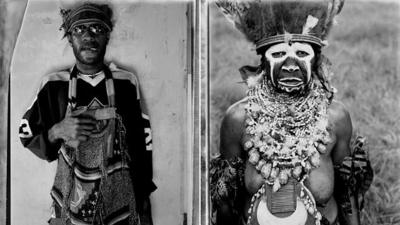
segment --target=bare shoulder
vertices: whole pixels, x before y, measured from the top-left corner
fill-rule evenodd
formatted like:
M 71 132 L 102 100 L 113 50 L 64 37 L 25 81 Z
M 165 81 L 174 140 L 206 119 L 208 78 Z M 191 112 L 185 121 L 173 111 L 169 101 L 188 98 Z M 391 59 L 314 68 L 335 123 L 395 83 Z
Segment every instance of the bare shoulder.
M 220 137 L 221 144 L 220 145 L 220 150 L 221 154 L 228 158 L 233 156 L 237 156 L 241 155 L 241 142 L 245 129 L 245 125 L 246 113 L 245 109 L 247 102 L 247 97 L 234 104 L 228 108 L 221 124 Z
M 237 125 L 243 123 L 246 117 L 245 107 L 246 107 L 247 102 L 247 98 L 244 98 L 239 101 L 235 103 L 229 107 L 225 114 L 224 121 L 228 122 L 228 123 L 233 125 L 235 124 Z
M 330 124 L 336 132 L 341 134 L 350 132 L 350 136 L 352 131 L 352 127 L 351 118 L 349 112 L 346 108 L 342 102 L 334 100 L 329 107 L 328 111 L 329 119 Z
M 329 125 L 331 129 L 332 134 L 335 135 L 336 143 L 331 153 L 333 161 L 336 164 L 341 163 L 344 157 L 350 155 L 350 142 L 352 134 L 352 125 L 351 118 L 349 112 L 346 108 L 341 102 L 337 101 L 333 101 L 330 106 L 328 110 L 329 121 Z

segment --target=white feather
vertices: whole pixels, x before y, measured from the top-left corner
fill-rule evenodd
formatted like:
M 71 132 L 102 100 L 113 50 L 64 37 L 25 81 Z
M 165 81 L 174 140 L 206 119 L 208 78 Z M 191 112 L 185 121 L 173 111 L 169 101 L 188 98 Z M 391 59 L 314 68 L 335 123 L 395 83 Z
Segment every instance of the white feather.
M 304 26 L 303 27 L 302 34 L 309 34 L 312 29 L 317 25 L 319 20 L 317 20 L 319 19 L 310 15 L 308 15 L 307 20 Z
M 262 82 L 263 76 L 265 74 L 264 70 L 263 72 L 254 76 L 250 76 L 247 78 L 246 83 L 249 88 L 253 88 L 254 87 Z

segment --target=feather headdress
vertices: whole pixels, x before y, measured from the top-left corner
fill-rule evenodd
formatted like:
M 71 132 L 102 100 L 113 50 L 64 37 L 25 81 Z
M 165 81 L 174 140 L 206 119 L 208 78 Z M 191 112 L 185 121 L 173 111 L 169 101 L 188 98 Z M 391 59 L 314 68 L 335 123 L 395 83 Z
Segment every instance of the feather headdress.
M 326 42 L 326 38 L 336 16 L 341 10 L 344 0 L 251 0 L 217 0 L 216 4 L 222 11 L 227 18 L 245 35 L 247 39 L 255 44 L 257 51 L 268 45 L 285 42 L 293 42 L 297 41 L 306 42 L 320 46 L 324 46 Z

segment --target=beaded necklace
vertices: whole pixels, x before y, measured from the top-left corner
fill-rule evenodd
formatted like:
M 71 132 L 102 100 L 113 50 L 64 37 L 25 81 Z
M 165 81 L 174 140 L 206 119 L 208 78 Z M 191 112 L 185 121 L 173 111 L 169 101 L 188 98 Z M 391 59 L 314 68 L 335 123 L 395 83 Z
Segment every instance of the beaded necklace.
M 288 182 L 289 178 L 293 178 L 299 182 L 302 187 L 303 196 L 299 196 L 306 206 L 308 212 L 315 217 L 318 225 L 321 215 L 317 212 L 314 198 L 303 183 L 308 176 L 312 169 L 317 168 L 320 162 L 320 154 L 326 153 L 326 145 L 331 141 L 327 130 L 328 122 L 327 110 L 329 102 L 322 87 L 314 82 L 310 84 L 309 92 L 304 95 L 298 96 L 291 96 L 286 93 L 279 93 L 273 90 L 271 83 L 264 79 L 262 82 L 250 88 L 247 93 L 248 101 L 246 108 L 246 112 L 248 116 L 246 120 L 246 133 L 250 138 L 245 144 L 245 150 L 248 151 L 249 161 L 263 177 L 266 182 L 253 197 L 249 213 L 254 210 L 254 203 L 262 194 L 265 190 L 265 185 L 271 185 L 273 192 L 277 192 L 280 188 Z M 304 192 L 309 193 L 304 196 Z M 248 222 L 252 219 L 248 217 Z

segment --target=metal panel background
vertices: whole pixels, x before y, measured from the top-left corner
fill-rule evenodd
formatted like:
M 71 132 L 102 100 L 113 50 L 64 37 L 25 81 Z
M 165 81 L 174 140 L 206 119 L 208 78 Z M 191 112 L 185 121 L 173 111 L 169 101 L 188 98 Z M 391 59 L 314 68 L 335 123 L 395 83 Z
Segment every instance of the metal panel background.
M 116 26 L 111 38 L 106 58 L 136 73 L 139 77 L 142 93 L 147 102 L 153 130 L 153 158 L 154 180 L 158 188 L 152 196 L 153 216 L 155 224 L 182 224 L 183 214 L 190 207 L 187 200 L 190 191 L 186 188 L 191 181 L 191 176 L 185 173 L 189 165 L 185 161 L 190 150 L 187 144 L 187 116 L 187 84 L 191 82 L 187 80 L 187 19 L 186 14 L 189 3 L 181 2 L 153 3 L 120 1 L 115 7 Z M 61 21 L 58 11 L 60 6 L 57 1 L 36 1 L 30 0 L 28 4 L 21 30 L 14 53 L 11 71 L 11 219 L 12 225 L 27 224 L 44 224 L 49 217 L 51 200 L 49 194 L 55 171 L 55 163 L 50 164 L 39 159 L 21 145 L 18 138 L 18 127 L 20 118 L 32 101 L 39 84 L 40 77 L 49 72 L 73 63 L 73 55 L 67 41 L 61 39 L 62 33 L 58 31 Z

